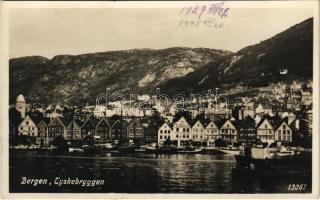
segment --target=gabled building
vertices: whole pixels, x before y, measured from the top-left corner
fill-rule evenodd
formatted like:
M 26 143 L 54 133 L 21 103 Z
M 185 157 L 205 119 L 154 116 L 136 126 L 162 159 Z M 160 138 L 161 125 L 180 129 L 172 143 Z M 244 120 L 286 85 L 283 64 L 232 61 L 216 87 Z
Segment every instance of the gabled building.
M 148 119 L 148 123 L 145 129 L 145 139 L 146 143 L 150 144 L 155 143 L 157 144 L 158 142 L 158 131 L 161 126 L 164 122 L 165 121 L 161 118 L 155 117 L 150 117 L 152 118 Z
M 238 140 L 240 144 L 246 144 L 251 143 L 255 141 L 256 141 L 257 137 L 257 133 L 255 121 L 254 119 L 248 116 L 247 117 L 240 121 L 239 120 L 238 127 Z
M 291 127 L 289 126 L 285 120 L 282 120 L 279 124 L 275 129 L 275 141 L 280 142 L 288 143 L 292 141 L 292 132 L 293 132 Z
M 60 117 L 55 117 L 48 125 L 48 136 L 49 140 L 53 140 L 55 137 L 60 136 L 64 137 L 65 139 L 67 136 L 67 124 L 66 120 Z
M 191 136 L 192 134 L 192 140 L 194 143 L 195 145 L 197 142 L 200 147 L 202 143 L 204 141 L 206 141 L 206 133 L 205 126 L 201 121 L 199 118 L 193 125 L 192 128 Z
M 81 127 L 82 123 L 81 121 L 77 119 L 72 119 L 74 120 L 70 120 L 69 124 L 68 122 L 67 131 L 67 137 L 65 139 L 69 141 L 80 141 L 82 139 L 81 134 Z
M 48 137 L 48 124 L 50 123 L 49 119 L 45 119 L 41 120 L 37 125 L 38 133 L 38 135 L 36 139 L 36 144 L 42 146 L 48 146 L 52 140 L 52 139 Z
M 217 125 L 212 120 L 205 128 L 205 136 L 207 140 L 207 146 L 213 146 L 216 139 L 220 138 L 219 129 Z
M 228 119 L 226 120 L 224 120 L 220 121 L 221 126 L 220 127 L 220 135 L 223 140 L 229 144 L 229 146 L 233 146 L 238 142 L 237 138 L 238 134 L 237 131 L 238 133 L 235 123 Z
M 111 126 L 109 120 L 106 118 L 101 118 L 101 119 L 98 123 L 96 127 L 96 134 L 95 136 L 98 141 L 103 142 L 108 142 L 106 141 L 110 140 L 110 128 Z
M 187 146 L 191 142 L 192 136 L 190 123 L 186 120 L 186 118 L 182 116 L 180 119 L 173 124 L 173 130 L 170 138 L 172 138 L 173 142 L 175 142 L 176 143 L 178 147 L 183 146 Z
M 19 125 L 18 127 L 18 131 L 19 135 L 25 135 L 35 137 L 38 135 L 38 131 L 36 123 L 35 123 L 29 115 L 26 115 L 25 117 Z
M 95 135 L 95 131 L 96 129 L 95 124 L 93 120 L 94 119 L 88 118 L 84 121 L 84 122 L 80 128 L 81 128 L 81 137 L 82 139 L 89 135 L 93 136 Z
M 262 118 L 256 128 L 257 128 L 257 139 L 260 139 L 262 142 L 270 144 L 271 143 L 275 142 L 275 128 L 278 124 L 280 120 L 280 118 L 276 116 L 275 117 L 265 116 L 266 117 Z
M 124 120 L 118 119 L 114 120 L 110 120 L 112 125 L 111 124 L 110 130 L 110 134 L 109 132 L 110 137 L 114 144 L 118 144 L 124 142 L 128 142 L 127 139 L 127 130 L 126 128 L 127 124 Z
M 164 142 L 168 139 L 171 140 L 171 136 L 170 138 L 172 131 L 172 129 L 170 124 L 166 122 L 165 121 L 159 129 L 158 132 L 158 146 L 160 147 L 164 146 Z
M 141 120 L 137 118 L 133 118 L 129 123 L 127 127 L 127 138 L 129 141 L 129 143 L 133 142 L 135 144 L 143 144 L 145 141 L 145 136 L 144 138 L 145 133 L 145 129 L 143 125 L 142 124 Z

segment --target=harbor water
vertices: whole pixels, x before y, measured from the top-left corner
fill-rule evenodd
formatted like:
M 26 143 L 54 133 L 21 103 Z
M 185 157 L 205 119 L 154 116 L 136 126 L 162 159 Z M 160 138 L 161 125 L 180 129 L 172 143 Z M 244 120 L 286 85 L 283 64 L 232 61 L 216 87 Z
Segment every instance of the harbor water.
M 93 193 L 281 193 L 304 192 L 311 192 L 311 173 L 299 172 L 283 172 L 275 174 L 270 173 L 251 176 L 234 171 L 235 161 L 234 156 L 228 155 L 198 154 L 146 154 L 122 155 L 106 153 L 105 155 L 80 155 L 72 156 L 68 155 L 58 156 L 42 152 L 20 151 L 10 152 L 9 160 L 10 186 L 10 192 L 16 193 L 27 192 L 37 192 L 46 193 L 50 192 Z M 66 180 L 64 179 L 99 180 L 103 180 L 103 184 L 95 186 L 69 185 L 57 185 L 58 180 Z M 46 179 L 50 184 L 22 184 L 23 179 Z M 291 184 L 305 184 L 304 190 L 288 190 Z

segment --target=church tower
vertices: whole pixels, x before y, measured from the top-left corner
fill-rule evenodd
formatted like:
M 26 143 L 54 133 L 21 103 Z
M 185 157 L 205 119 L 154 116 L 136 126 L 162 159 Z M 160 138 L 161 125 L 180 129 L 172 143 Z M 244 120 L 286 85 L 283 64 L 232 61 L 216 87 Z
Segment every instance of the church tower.
M 26 110 L 26 102 L 24 96 L 21 94 L 17 96 L 16 101 L 16 110 L 20 112 L 21 116 L 21 118 L 25 118 Z

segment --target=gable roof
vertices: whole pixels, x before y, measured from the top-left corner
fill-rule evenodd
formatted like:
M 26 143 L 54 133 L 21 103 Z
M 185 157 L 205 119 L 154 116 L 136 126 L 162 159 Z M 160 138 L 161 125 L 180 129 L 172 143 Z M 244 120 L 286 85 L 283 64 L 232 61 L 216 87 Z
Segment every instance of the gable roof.
M 97 123 L 96 127 L 97 127 L 102 123 L 100 122 L 105 121 L 110 128 L 111 126 L 110 121 L 106 118 L 105 117 L 101 118 L 101 120 Z
M 55 121 L 57 121 L 66 128 L 68 123 L 67 123 L 66 119 L 64 119 L 60 117 L 56 117 L 52 120 L 51 121 L 48 125 L 49 126 Z
M 262 123 L 266 120 L 268 121 L 273 128 L 277 126 L 279 126 L 277 125 L 281 122 L 281 118 L 277 115 L 272 117 L 268 115 L 265 115 L 260 121 L 257 125 L 256 128 L 257 126 L 257 128 L 261 126 Z

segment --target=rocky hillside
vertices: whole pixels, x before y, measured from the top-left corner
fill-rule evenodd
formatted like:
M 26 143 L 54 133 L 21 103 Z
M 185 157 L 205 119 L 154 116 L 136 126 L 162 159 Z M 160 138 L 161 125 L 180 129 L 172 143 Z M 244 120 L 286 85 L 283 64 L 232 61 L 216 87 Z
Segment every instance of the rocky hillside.
M 168 94 L 198 92 L 217 87 L 224 89 L 232 88 L 239 85 L 247 86 L 253 88 L 267 85 L 272 82 L 285 81 L 296 79 L 312 79 L 313 31 L 313 19 L 308 19 L 258 44 L 246 47 L 235 53 L 219 50 L 200 48 L 196 49 L 186 48 L 172 48 L 159 50 L 143 49 L 86 54 L 73 56 L 69 55 L 62 55 L 56 56 L 50 60 L 46 58 L 37 56 L 10 59 L 10 102 L 14 102 L 16 96 L 21 93 L 25 95 L 30 102 L 83 104 L 87 102 L 93 103 L 97 95 L 105 92 L 106 87 L 111 88 L 111 92 L 124 94 L 131 93 L 155 93 L 155 88 L 160 87 L 163 92 Z
M 312 79 L 313 39 L 313 19 L 310 18 L 278 34 L 271 38 L 254 45 L 246 47 L 233 54 L 229 54 L 213 61 L 191 73 L 186 76 L 172 79 L 160 86 L 169 94 L 176 93 L 176 91 L 185 92 L 197 92 L 212 88 L 218 87 L 223 89 L 235 87 L 237 85 L 241 85 L 253 87 L 267 86 L 270 82 L 287 81 L 295 79 Z
M 54 57 L 50 60 L 44 57 L 36 56 L 10 59 L 10 102 L 14 102 L 15 98 L 19 93 L 24 94 L 29 102 L 37 102 L 50 103 L 54 102 L 79 104 L 77 103 L 95 102 L 95 97 L 100 94 L 105 92 L 106 87 L 110 87 L 112 93 L 154 93 L 156 86 L 175 78 L 183 77 L 195 71 L 202 66 L 223 56 L 230 55 L 231 52 L 219 50 L 200 48 L 195 49 L 187 48 L 170 48 L 161 50 L 141 49 L 96 53 L 72 56 L 73 55 L 59 55 Z

